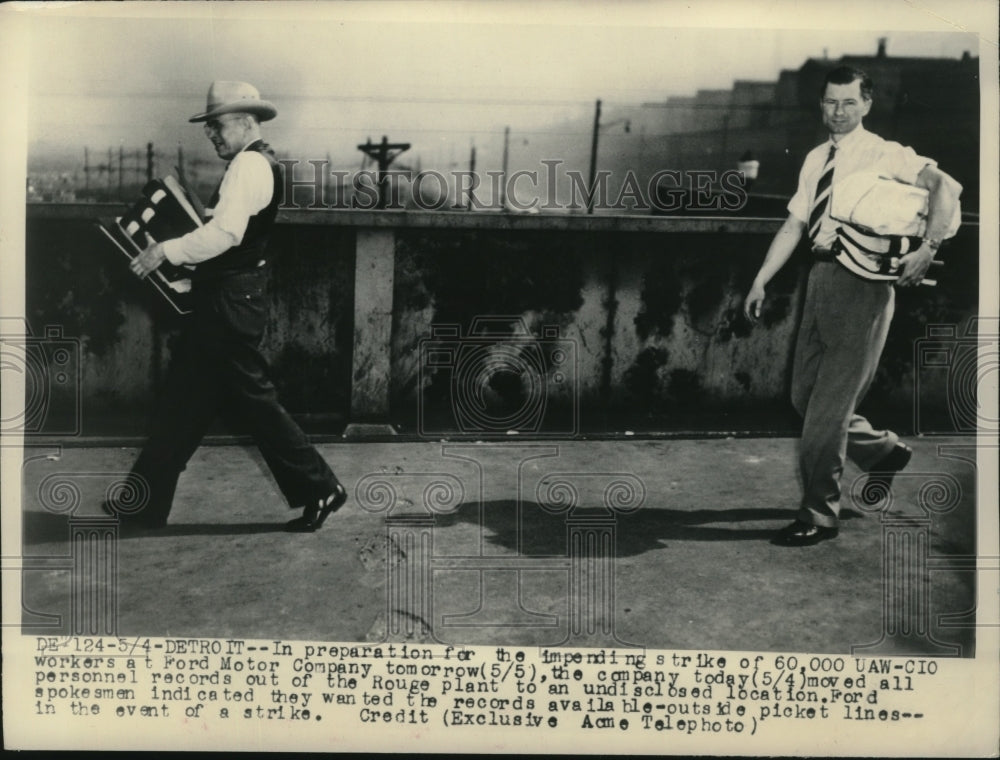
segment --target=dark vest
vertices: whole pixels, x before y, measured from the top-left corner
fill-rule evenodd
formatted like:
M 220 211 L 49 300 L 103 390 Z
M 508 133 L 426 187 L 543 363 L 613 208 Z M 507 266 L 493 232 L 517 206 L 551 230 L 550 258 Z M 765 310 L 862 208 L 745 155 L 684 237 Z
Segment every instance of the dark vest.
M 256 214 L 250 217 L 243 238 L 240 243 L 221 254 L 198 264 L 195 269 L 193 277 L 195 282 L 216 279 L 223 276 L 255 269 L 264 258 L 264 253 L 277 212 L 280 203 L 283 179 L 280 165 L 276 159 L 273 149 L 261 140 L 257 140 L 244 150 L 259 153 L 266 158 L 272 169 L 274 187 L 270 203 Z M 213 194 L 209 204 L 209 208 L 214 208 L 219 200 L 220 183 Z

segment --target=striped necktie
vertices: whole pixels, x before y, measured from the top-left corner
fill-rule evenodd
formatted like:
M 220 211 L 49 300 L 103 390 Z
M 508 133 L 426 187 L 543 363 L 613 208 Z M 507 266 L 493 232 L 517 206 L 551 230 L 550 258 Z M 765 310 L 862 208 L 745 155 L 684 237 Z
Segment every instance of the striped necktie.
M 820 178 L 817 184 L 815 196 L 809 218 L 808 235 L 814 242 L 819 231 L 823 217 L 829 204 L 829 200 L 833 176 L 835 168 L 835 154 L 837 147 L 835 143 L 831 147 Z

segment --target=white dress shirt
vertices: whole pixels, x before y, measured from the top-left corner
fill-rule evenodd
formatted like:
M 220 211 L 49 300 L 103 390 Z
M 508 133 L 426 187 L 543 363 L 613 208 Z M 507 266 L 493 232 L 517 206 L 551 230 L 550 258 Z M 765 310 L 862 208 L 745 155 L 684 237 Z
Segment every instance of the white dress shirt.
M 909 184 L 915 184 L 919 173 L 927 166 L 937 166 L 935 161 L 917 154 L 913 149 L 892 141 L 888 141 L 860 126 L 841 138 L 837 145 L 833 182 L 860 171 L 874 171 L 883 176 Z M 787 206 L 790 215 L 807 225 L 817 185 L 828 156 L 833 140 L 829 139 L 808 153 L 803 163 L 797 190 Z M 828 204 L 813 245 L 817 248 L 829 249 L 836 239 L 836 230 L 839 224 L 830 217 L 831 204 Z
M 271 202 L 274 190 L 274 180 L 270 162 L 257 151 L 247 151 L 245 146 L 230 162 L 220 186 L 218 203 L 214 209 L 206 209 L 206 215 L 213 217 L 203 226 L 181 237 L 166 241 L 163 248 L 166 259 L 174 265 L 196 264 L 219 255 L 241 242 L 250 217 L 262 210 Z

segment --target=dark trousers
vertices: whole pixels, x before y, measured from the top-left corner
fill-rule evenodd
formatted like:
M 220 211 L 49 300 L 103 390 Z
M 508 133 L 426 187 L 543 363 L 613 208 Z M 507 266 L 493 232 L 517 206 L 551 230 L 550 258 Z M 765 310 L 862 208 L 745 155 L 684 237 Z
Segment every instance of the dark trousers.
M 841 493 L 840 479 L 847 455 L 863 470 L 868 471 L 892 450 L 899 438 L 891 431 L 874 429 L 855 409 L 867 391 L 875 375 L 894 311 L 894 291 L 891 283 L 862 280 L 835 262 L 817 262 L 810 273 L 795 353 L 792 383 L 792 403 L 804 419 L 800 451 L 800 469 L 803 485 L 803 495 L 798 520 L 830 528 L 837 526 Z
M 194 309 L 182 331 L 149 437 L 131 472 L 144 480 L 150 495 L 141 519 L 165 520 L 171 507 L 178 479 L 215 417 L 220 413 L 238 422 L 252 436 L 290 507 L 297 507 L 326 498 L 338 483 L 331 469 L 280 404 L 269 376 L 268 364 L 258 349 L 267 320 L 266 288 L 268 267 L 261 267 L 251 271 L 230 275 L 209 283 L 196 283 L 194 291 Z

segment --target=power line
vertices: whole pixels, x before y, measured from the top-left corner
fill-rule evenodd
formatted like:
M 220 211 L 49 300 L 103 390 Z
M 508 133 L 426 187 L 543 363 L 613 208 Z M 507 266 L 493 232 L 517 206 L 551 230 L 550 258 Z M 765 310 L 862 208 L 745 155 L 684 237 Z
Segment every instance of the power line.
M 321 126 L 315 127 L 305 126 L 293 128 L 295 133 L 363 133 L 367 134 L 381 130 L 399 133 L 434 134 L 491 135 L 502 135 L 502 128 L 459 128 L 451 127 L 429 128 L 412 128 L 404 126 L 379 124 L 359 127 L 337 126 Z M 514 139 L 524 136 L 579 137 L 592 135 L 589 130 L 572 131 L 539 129 L 523 129 L 512 128 L 511 134 Z M 680 134 L 689 134 L 692 130 L 681 132 L 644 132 L 645 138 L 665 137 Z M 214 164 L 222 165 L 222 162 L 192 159 Z M 634 128 L 629 137 L 640 137 Z M 98 127 L 103 125 L 97 124 L 86 124 L 87 127 Z
M 573 106 L 588 107 L 589 102 L 584 95 L 577 99 L 555 99 L 541 97 L 537 99 L 520 98 L 472 97 L 437 96 L 396 96 L 363 94 L 351 95 L 324 94 L 320 95 L 282 95 L 274 99 L 284 102 L 297 101 L 326 102 L 347 102 L 403 104 L 460 105 L 485 105 L 539 107 L 548 106 Z M 147 92 L 114 92 L 114 97 L 124 100 L 144 99 L 149 100 L 177 99 L 175 95 L 151 94 Z M 80 97 L 80 93 L 49 93 L 33 95 L 36 99 L 47 99 L 63 97 Z M 630 103 L 634 105 L 637 101 L 607 101 L 616 104 Z M 635 92 L 654 92 L 645 88 L 631 90 Z

